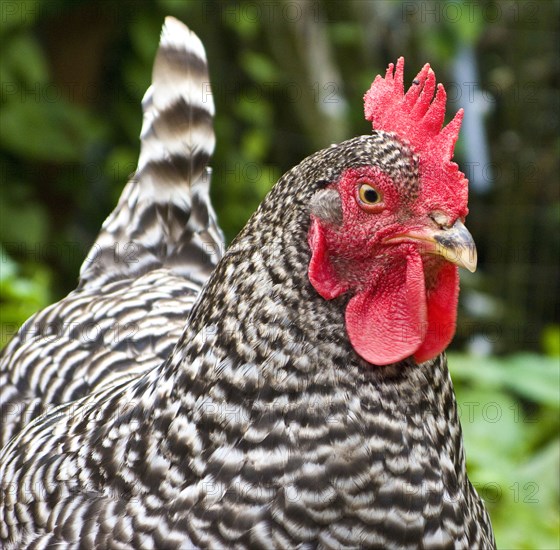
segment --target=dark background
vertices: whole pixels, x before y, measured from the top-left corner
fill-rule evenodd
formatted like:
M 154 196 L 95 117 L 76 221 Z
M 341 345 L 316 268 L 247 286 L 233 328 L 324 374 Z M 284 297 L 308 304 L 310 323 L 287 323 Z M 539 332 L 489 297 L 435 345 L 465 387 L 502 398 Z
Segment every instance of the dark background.
M 479 270 L 473 275 L 463 272 L 460 320 L 450 360 L 462 413 L 471 476 L 487 500 L 502 548 L 558 548 L 559 477 L 558 403 L 560 202 L 559 197 L 559 1 L 354 1 L 210 2 L 161 0 L 152 2 L 4 1 L 0 4 L 1 37 L 0 178 L 1 183 L 0 238 L 0 343 L 4 343 L 31 313 L 58 299 L 75 287 L 79 268 L 101 224 L 113 207 L 137 160 L 141 119 L 140 101 L 150 81 L 151 68 L 165 14 L 175 15 L 198 33 L 207 50 L 216 105 L 217 148 L 213 161 L 213 201 L 228 239 L 232 239 L 279 176 L 309 154 L 329 144 L 372 131 L 363 117 L 362 96 L 375 76 L 404 54 L 406 87 L 427 60 L 449 92 L 449 111 L 464 107 L 466 115 L 456 157 L 471 182 L 469 226 L 479 249 Z

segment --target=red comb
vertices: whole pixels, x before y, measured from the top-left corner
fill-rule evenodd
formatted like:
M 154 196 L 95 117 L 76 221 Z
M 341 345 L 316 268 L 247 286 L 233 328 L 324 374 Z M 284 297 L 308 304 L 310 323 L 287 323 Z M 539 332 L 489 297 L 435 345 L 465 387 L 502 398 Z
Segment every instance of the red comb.
M 400 56 L 394 71 L 394 64 L 390 64 L 383 79 L 379 74 L 364 97 L 366 119 L 371 121 L 374 129 L 396 133 L 402 138 L 418 153 L 429 148 L 432 154 L 436 152 L 441 161 L 450 161 L 453 155 L 454 146 L 457 139 L 463 115 L 463 109 L 459 110 L 451 122 L 442 129 L 445 114 L 446 94 L 443 84 L 438 84 L 435 99 L 436 79 L 433 71 L 427 63 L 418 74 L 406 94 L 404 94 L 403 78 L 404 58 Z

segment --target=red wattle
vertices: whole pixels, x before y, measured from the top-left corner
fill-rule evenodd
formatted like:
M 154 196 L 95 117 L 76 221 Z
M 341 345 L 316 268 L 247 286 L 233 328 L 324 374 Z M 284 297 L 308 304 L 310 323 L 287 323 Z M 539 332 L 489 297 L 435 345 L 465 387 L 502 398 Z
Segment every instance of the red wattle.
M 417 251 L 410 251 L 405 262 L 388 270 L 379 277 L 375 286 L 356 294 L 350 301 L 346 310 L 346 326 L 350 341 L 356 352 L 368 362 L 378 365 L 385 365 L 400 361 L 412 355 L 421 347 L 426 334 L 427 316 L 425 285 L 422 260 Z
M 419 363 L 432 359 L 444 351 L 454 336 L 456 325 L 456 317 L 459 289 L 459 276 L 457 266 L 446 262 L 440 269 L 433 289 L 427 291 L 427 330 L 425 338 L 420 347 L 414 352 L 414 360 Z

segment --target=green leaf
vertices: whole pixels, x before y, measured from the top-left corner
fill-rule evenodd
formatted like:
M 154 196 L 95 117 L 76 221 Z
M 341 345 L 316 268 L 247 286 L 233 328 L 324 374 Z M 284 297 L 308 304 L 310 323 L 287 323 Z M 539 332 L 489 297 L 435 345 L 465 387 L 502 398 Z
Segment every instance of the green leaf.
M 25 193 L 24 182 L 10 181 L 8 185 L 0 189 L 0 237 L 3 243 L 14 243 L 19 247 L 28 247 L 41 242 L 47 234 L 48 228 L 48 219 L 44 206 L 30 200 L 29 193 Z M 17 189 L 19 185 L 23 193 L 9 193 L 10 190 Z
M 158 40 L 161 30 L 161 21 L 139 11 L 133 19 L 130 29 L 130 35 L 136 51 L 149 69 L 152 64 L 156 53 L 159 40 Z
M 527 431 L 530 427 L 520 420 L 516 401 L 506 393 L 491 391 L 478 387 L 475 389 L 457 390 L 458 406 L 465 439 L 469 463 L 476 468 L 484 467 L 494 480 L 508 470 L 514 462 L 527 451 Z
M 507 376 L 506 385 L 523 397 L 537 403 L 545 404 L 553 407 L 560 408 L 560 367 L 557 359 L 533 354 L 519 354 L 511 358 L 507 370 L 508 378 Z
M 31 26 L 39 15 L 43 12 L 42 7 L 49 2 L 40 2 L 37 0 L 19 0 L 10 2 L 2 2 L 0 6 L 2 21 L 2 25 L 0 25 L 0 36 L 7 33 L 7 31 L 14 28 Z
M 265 56 L 253 51 L 245 50 L 241 56 L 240 62 L 242 66 L 255 82 L 260 83 L 268 82 L 269 84 L 278 83 L 280 72 L 272 60 Z
M 6 42 L 2 63 L 6 65 L 13 77 L 19 79 L 23 84 L 32 90 L 27 94 L 32 98 L 36 97 L 45 91 L 41 89 L 48 82 L 49 74 L 47 62 L 43 51 L 33 35 L 26 33 L 22 33 L 16 35 Z
M 560 371 L 557 359 L 535 354 L 519 354 L 503 359 L 491 357 L 480 358 L 454 353 L 448 353 L 448 359 L 449 367 L 454 379 L 480 384 L 487 388 L 508 388 L 520 396 L 537 403 L 560 408 Z
M 542 338 L 542 343 L 544 351 L 546 355 L 557 358 L 560 357 L 560 325 L 555 324 L 547 326 L 543 331 Z
M 0 268 L 0 302 L 1 306 L 0 321 L 0 349 L 12 338 L 24 321 L 37 311 L 46 306 L 51 301 L 50 288 L 50 271 L 45 267 L 36 263 L 31 263 L 20 265 L 8 255 L 4 248 L 0 246 L 1 263 Z
M 0 110 L 0 117 L 2 121 L 2 130 L 0 134 L 0 145 L 10 151 L 25 158 L 54 162 L 62 162 L 75 161 L 82 159 L 87 146 L 95 141 L 100 140 L 105 132 L 105 125 L 92 113 L 88 112 L 77 106 L 69 104 L 64 101 L 56 102 L 8 102 Z

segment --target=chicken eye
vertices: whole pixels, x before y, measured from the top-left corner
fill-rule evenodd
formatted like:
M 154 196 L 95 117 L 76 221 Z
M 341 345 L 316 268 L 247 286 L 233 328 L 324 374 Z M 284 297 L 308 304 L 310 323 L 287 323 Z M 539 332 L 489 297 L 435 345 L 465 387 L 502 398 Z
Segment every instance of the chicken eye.
M 377 204 L 381 202 L 381 196 L 379 192 L 375 188 L 368 184 L 362 182 L 358 189 L 358 196 L 359 202 L 366 206 L 373 205 Z

